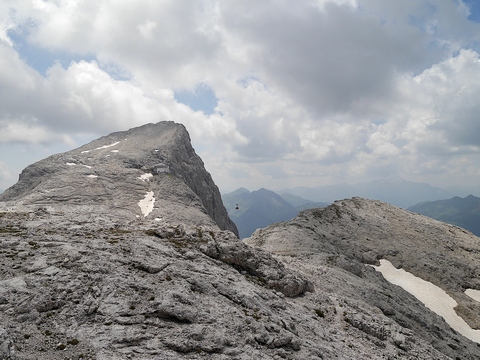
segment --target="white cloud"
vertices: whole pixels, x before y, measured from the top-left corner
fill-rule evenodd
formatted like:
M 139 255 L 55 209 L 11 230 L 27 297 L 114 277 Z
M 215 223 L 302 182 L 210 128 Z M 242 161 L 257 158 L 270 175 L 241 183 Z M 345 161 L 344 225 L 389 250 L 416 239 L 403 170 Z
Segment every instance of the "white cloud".
M 7 165 L 1 162 L 0 163 L 0 183 L 4 181 L 5 180 L 11 180 L 12 176 L 11 172 L 9 170 Z M 2 190 L 4 190 L 3 188 Z
M 451 0 L 386 2 L 382 0 L 302 0 L 298 1 L 210 0 L 135 2 L 34 1 L 8 0 L 0 4 L 0 143 L 36 141 L 42 143 L 71 142 L 82 134 L 96 136 L 150 122 L 172 120 L 186 124 L 195 146 L 219 184 L 223 187 L 251 183 L 250 188 L 272 185 L 311 185 L 317 182 L 356 181 L 364 178 L 400 175 L 423 180 L 453 177 L 458 172 L 471 179 L 477 175 L 480 125 L 477 119 L 480 90 L 478 45 L 479 25 L 467 20 L 468 10 L 463 2 Z M 15 31 L 40 50 L 72 55 L 72 63 L 53 63 L 43 76 L 25 62 L 9 32 Z M 182 90 L 193 90 L 201 83 L 213 91 L 218 101 L 214 114 L 208 115 L 176 102 L 174 94 Z
M 158 26 L 157 22 L 150 20 L 147 19 L 145 22 L 137 26 L 137 29 L 142 37 L 149 39 L 153 37 L 153 32 L 157 27 Z
M 428 126 L 429 130 L 440 132 L 450 146 L 456 146 L 466 149 L 474 149 L 478 152 L 480 145 L 480 139 L 478 135 L 480 131 L 480 123 L 478 119 L 480 108 L 478 101 L 480 94 L 480 58 L 477 52 L 470 50 L 462 50 L 458 55 L 433 66 L 415 79 L 418 86 L 423 91 L 422 95 L 431 107 L 431 115 L 435 121 Z
M 53 134 L 44 127 L 33 124 L 26 123 L 22 123 L 18 121 L 10 121 L 0 121 L 0 143 L 28 143 L 33 144 L 44 143 L 48 143 L 56 141 L 62 142 L 70 145 L 74 145 L 74 142 L 72 138 L 66 134 L 60 135 Z

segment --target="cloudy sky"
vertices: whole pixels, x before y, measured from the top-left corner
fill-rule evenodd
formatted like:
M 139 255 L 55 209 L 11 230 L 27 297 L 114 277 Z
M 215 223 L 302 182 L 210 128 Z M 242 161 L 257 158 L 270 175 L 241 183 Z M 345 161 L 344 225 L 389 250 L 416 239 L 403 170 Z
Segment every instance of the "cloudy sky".
M 252 190 L 264 187 L 272 190 L 298 186 L 313 186 L 397 177 L 444 187 L 455 185 L 469 187 L 478 186 L 480 175 L 480 8 L 478 0 L 135 0 L 1 0 L 0 5 L 0 188 L 4 189 L 16 182 L 21 171 L 28 164 L 52 154 L 72 149 L 102 135 L 147 123 L 168 120 L 184 123 L 190 133 L 193 145 L 222 191 L 227 192 L 242 186 Z

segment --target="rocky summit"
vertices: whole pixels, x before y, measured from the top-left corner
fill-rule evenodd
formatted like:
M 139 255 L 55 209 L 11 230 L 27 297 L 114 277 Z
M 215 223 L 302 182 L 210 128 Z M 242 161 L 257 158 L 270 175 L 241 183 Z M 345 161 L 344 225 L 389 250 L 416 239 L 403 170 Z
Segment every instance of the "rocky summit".
M 227 215 L 216 186 L 191 146 L 188 134 L 183 126 L 170 122 L 162 122 L 108 135 L 72 151 L 52 156 L 28 167 L 21 174 L 18 183 L 0 195 L 0 359 L 376 359 L 480 359 L 480 345 L 451 328 L 447 322 L 402 288 L 387 281 L 379 271 L 380 260 L 386 261 L 442 288 L 458 301 L 457 311 L 473 329 L 478 327 L 479 304 L 463 292 L 478 289 L 479 250 L 478 239 L 467 231 L 380 202 L 357 198 L 338 202 L 326 208 L 304 211 L 291 221 L 272 225 L 256 232 L 244 242 L 238 239 L 236 228 Z
M 160 219 L 165 222 L 199 223 L 211 225 L 216 223 L 221 229 L 230 230 L 238 234 L 235 224 L 230 220 L 222 202 L 220 194 L 209 173 L 205 170 L 203 162 L 195 152 L 190 142 L 190 137 L 184 126 L 170 122 L 162 122 L 155 124 L 149 124 L 126 131 L 113 133 L 72 151 L 52 156 L 27 167 L 20 175 L 18 182 L 1 195 L 0 201 L 8 201 L 17 205 L 33 205 L 47 207 L 53 206 L 75 218 L 87 216 L 86 221 L 90 217 L 129 221 L 135 218 Z
M 480 239 L 464 229 L 404 210 L 386 203 L 358 198 L 338 201 L 325 208 L 305 211 L 291 221 L 272 225 L 264 229 L 257 230 L 245 243 L 274 254 L 291 269 L 297 270 L 313 281 L 316 288 L 327 294 L 330 299 L 344 299 L 349 305 L 344 314 L 349 325 L 371 335 L 366 337 L 375 342 L 378 338 L 389 339 L 397 345 L 403 358 L 420 359 L 443 358 L 439 355 L 412 355 L 412 350 L 421 339 L 447 357 L 454 359 L 480 359 L 480 313 L 480 298 L 474 299 L 464 293 L 467 289 L 476 291 L 480 290 Z M 449 295 L 457 303 L 450 309 L 460 317 L 453 322 L 466 322 L 464 326 L 476 341 L 469 340 L 453 329 L 456 324 L 450 324 L 401 287 L 389 283 L 373 267 L 381 264 L 379 260 L 388 261 L 395 267 L 416 276 L 414 286 L 421 292 L 429 292 L 420 279 L 434 285 Z M 401 326 L 401 344 L 393 331 L 387 329 L 394 324 Z M 434 307 L 445 307 L 443 300 L 433 299 Z M 383 332 L 381 336 L 375 331 L 379 325 Z M 364 312 L 371 307 L 375 309 L 373 314 Z

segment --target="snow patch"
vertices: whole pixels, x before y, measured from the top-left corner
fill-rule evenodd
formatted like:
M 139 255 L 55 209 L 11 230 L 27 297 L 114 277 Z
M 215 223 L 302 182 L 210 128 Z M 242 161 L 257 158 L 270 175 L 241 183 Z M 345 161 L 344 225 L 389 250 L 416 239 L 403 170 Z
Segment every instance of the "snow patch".
M 96 178 L 99 176 L 95 175 L 91 174 L 92 175 L 87 175 L 88 178 Z
M 475 300 L 479 302 L 480 302 L 480 290 L 468 289 L 466 289 L 465 292 L 466 295 Z
M 65 164 L 69 166 L 75 166 L 79 164 L 68 162 Z M 93 167 L 91 166 L 82 164 L 80 165 L 90 169 Z
M 155 203 L 154 192 L 150 191 L 151 192 L 147 192 L 144 198 L 138 202 L 138 204 L 144 216 L 145 217 L 149 215 L 153 210 L 154 204 Z
M 116 142 L 114 143 L 113 143 L 109 145 L 105 145 L 101 147 L 94 149 L 97 150 L 103 149 L 115 146 L 121 142 Z
M 459 316 L 455 312 L 454 308 L 459 304 L 442 289 L 435 285 L 401 269 L 396 269 L 388 260 L 382 259 L 379 266 L 373 266 L 377 271 L 381 272 L 385 279 L 391 283 L 399 286 L 414 296 L 428 308 L 443 318 L 452 328 L 471 340 L 480 343 L 480 330 L 474 330 Z
M 117 153 L 120 151 L 118 150 L 111 150 L 112 153 Z
M 117 142 L 107 145 L 102 146 L 94 149 L 92 150 L 87 150 L 80 152 L 83 153 L 89 153 L 91 151 L 100 150 L 112 147 L 117 145 L 121 142 Z
M 149 173 L 144 173 L 146 174 L 143 174 L 139 177 L 137 178 L 143 181 L 149 181 L 149 179 L 153 177 L 153 174 Z

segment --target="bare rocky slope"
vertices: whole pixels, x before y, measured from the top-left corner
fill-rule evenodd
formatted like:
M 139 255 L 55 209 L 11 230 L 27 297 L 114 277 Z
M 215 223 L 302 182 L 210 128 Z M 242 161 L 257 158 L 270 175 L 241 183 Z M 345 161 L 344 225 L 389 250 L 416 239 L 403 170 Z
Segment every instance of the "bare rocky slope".
M 190 137 L 184 126 L 173 122 L 162 122 L 155 124 L 149 124 L 125 131 L 110 134 L 72 151 L 51 156 L 27 167 L 21 174 L 17 183 L 0 195 L 0 201 L 9 201 L 19 205 L 55 206 L 56 209 L 63 208 L 69 213 L 103 213 L 105 217 L 128 220 L 140 216 L 138 202 L 153 192 L 154 206 L 149 216 L 153 218 L 160 218 L 165 221 L 174 220 L 178 222 L 216 224 L 221 228 L 239 234 L 235 225 L 230 219 L 222 202 L 220 194 L 209 173 L 205 170 L 203 162 L 191 146 Z M 153 199 L 147 198 L 146 204 Z M 162 195 L 155 197 L 156 192 Z
M 266 249 L 254 248 L 238 240 L 235 227 L 227 216 L 216 187 L 193 150 L 184 126 L 168 122 L 149 125 L 101 138 L 76 150 L 50 157 L 26 168 L 17 184 L 0 196 L 0 359 L 363 359 L 477 359 L 480 347 L 450 329 L 445 322 L 400 288 L 389 283 L 374 269 L 363 265 L 384 257 L 413 271 L 421 269 L 454 293 L 460 294 L 463 287 L 477 288 L 475 262 L 467 266 L 465 256 L 473 262 L 477 238 L 454 227 L 439 223 L 408 229 L 411 214 L 385 204 L 356 199 L 334 205 L 324 210 L 306 211 L 290 222 L 274 225 L 255 234 L 248 242 Z M 420 249 L 426 254 L 437 253 L 425 269 L 407 255 Z M 477 306 L 463 299 L 464 313 L 474 322 Z M 433 242 L 412 250 L 404 239 Z M 450 241 L 427 240 L 444 232 Z M 445 245 L 457 257 L 443 257 Z
M 473 329 L 480 329 L 480 303 L 465 295 L 465 289 L 480 289 L 480 239 L 468 231 L 453 225 L 443 223 L 421 215 L 409 212 L 386 203 L 359 198 L 353 198 L 348 200 L 337 201 L 329 207 L 304 211 L 292 221 L 272 225 L 264 229 L 257 230 L 246 242 L 252 246 L 277 254 L 278 259 L 312 279 L 317 289 L 321 289 L 332 296 L 347 297 L 361 303 L 366 303 L 377 309 L 390 320 L 408 329 L 444 354 L 455 359 L 480 359 L 480 347 L 457 333 L 440 317 L 431 312 L 419 301 L 399 287 L 387 283 L 380 274 L 367 265 L 379 265 L 379 259 L 387 259 L 397 268 L 402 268 L 418 277 L 430 282 L 444 290 L 457 301 L 458 305 L 455 310 Z M 369 325 L 361 324 L 360 328 L 366 329 Z

